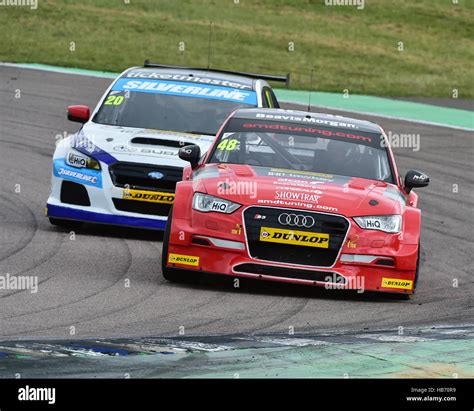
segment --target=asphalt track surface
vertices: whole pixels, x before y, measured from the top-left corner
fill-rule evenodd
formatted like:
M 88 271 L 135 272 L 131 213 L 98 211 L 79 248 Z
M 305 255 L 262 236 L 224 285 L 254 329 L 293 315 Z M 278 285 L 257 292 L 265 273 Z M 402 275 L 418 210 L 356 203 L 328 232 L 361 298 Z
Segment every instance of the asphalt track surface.
M 35 295 L 29 291 L 0 290 L 0 340 L 12 339 L 164 336 L 177 338 L 184 329 L 186 336 L 203 336 L 257 334 L 288 335 L 289 327 L 294 327 L 294 334 L 330 331 L 384 329 L 409 326 L 463 325 L 473 323 L 474 187 L 474 136 L 470 132 L 373 117 L 363 116 L 381 124 L 387 132 L 420 134 L 422 147 L 418 152 L 405 148 L 395 149 L 399 169 L 403 172 L 414 167 L 431 175 L 431 186 L 418 190 L 423 211 L 421 274 L 417 295 L 412 300 L 394 300 L 382 296 L 329 291 L 317 288 L 243 280 L 239 289 L 223 279 L 205 279 L 201 285 L 179 285 L 166 282 L 160 274 L 161 235 L 156 233 L 87 225 L 71 239 L 69 232 L 51 226 L 44 216 L 44 208 L 50 187 L 51 160 L 57 135 L 77 131 L 78 125 L 67 121 L 65 107 L 70 104 L 87 104 L 93 107 L 111 80 L 0 66 L 0 274 L 39 276 L 39 290 Z M 21 90 L 21 98 L 15 98 L 15 90 Z M 453 184 L 458 185 L 458 193 L 453 192 Z

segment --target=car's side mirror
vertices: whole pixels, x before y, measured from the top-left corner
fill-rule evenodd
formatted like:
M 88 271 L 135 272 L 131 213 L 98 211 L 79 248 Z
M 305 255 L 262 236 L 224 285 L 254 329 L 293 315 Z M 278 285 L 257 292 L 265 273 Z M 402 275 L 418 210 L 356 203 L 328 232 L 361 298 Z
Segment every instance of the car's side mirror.
M 187 145 L 179 149 L 178 155 L 180 159 L 181 159 L 190 163 L 192 169 L 196 168 L 199 162 L 201 155 L 200 147 L 197 145 L 192 144 L 194 145 Z
M 90 108 L 84 105 L 72 105 L 67 107 L 67 116 L 68 120 L 81 123 L 84 123 L 88 121 L 90 117 Z
M 407 193 L 409 193 L 413 188 L 424 187 L 428 185 L 429 183 L 429 176 L 425 174 L 422 172 L 414 170 L 411 170 L 406 173 L 405 177 L 404 186 Z

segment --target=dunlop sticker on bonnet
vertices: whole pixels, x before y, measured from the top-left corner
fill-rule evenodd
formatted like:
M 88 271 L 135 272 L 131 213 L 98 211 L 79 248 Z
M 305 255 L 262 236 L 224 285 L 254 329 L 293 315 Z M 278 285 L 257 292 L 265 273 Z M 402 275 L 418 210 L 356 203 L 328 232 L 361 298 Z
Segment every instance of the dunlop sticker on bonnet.
M 199 265 L 199 257 L 197 256 L 191 256 L 187 255 L 175 254 L 170 253 L 168 259 L 169 263 L 186 265 L 197 266 Z
M 411 290 L 413 285 L 413 281 L 409 280 L 396 279 L 392 278 L 382 278 L 382 287 L 387 288 L 391 288 L 404 289 Z
M 261 227 L 259 240 L 265 242 L 269 242 L 302 246 L 325 248 L 329 248 L 329 234 L 323 233 L 317 233 L 284 229 L 265 227 Z
M 175 193 L 146 191 L 140 190 L 125 189 L 123 192 L 123 199 L 138 201 L 143 201 L 148 202 L 169 204 L 173 204 L 175 195 Z

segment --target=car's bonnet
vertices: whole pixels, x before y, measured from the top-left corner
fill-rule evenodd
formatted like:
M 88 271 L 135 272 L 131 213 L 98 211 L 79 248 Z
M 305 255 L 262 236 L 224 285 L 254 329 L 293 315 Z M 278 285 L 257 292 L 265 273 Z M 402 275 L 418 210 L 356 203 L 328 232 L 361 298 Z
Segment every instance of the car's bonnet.
M 133 128 L 129 127 L 112 126 L 92 123 L 91 122 L 84 125 L 83 129 L 77 134 L 76 139 L 88 143 L 107 153 L 118 161 L 185 167 L 188 163 L 179 159 L 178 154 L 179 148 L 188 144 L 196 144 L 200 146 L 202 154 L 208 150 L 215 137 L 206 135 L 199 135 L 162 130 Z
M 223 165 L 211 164 L 205 166 L 194 174 L 193 178 L 196 190 L 204 190 L 209 194 L 247 205 L 271 206 L 304 209 L 311 211 L 322 211 L 350 216 L 367 215 L 402 214 L 407 200 L 395 185 L 373 180 L 309 172 L 303 172 L 272 168 L 243 165 Z

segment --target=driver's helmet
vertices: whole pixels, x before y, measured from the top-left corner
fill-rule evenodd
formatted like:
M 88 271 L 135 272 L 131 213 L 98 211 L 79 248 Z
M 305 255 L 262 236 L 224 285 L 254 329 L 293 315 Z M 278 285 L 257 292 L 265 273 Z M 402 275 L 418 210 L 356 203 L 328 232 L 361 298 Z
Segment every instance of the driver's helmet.
M 330 157 L 337 158 L 342 158 L 346 157 L 350 149 L 350 145 L 344 142 L 336 140 L 331 140 L 328 144 L 326 150 L 327 155 Z

